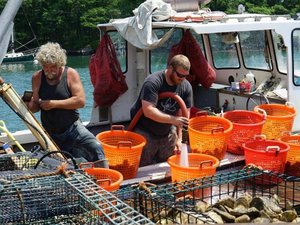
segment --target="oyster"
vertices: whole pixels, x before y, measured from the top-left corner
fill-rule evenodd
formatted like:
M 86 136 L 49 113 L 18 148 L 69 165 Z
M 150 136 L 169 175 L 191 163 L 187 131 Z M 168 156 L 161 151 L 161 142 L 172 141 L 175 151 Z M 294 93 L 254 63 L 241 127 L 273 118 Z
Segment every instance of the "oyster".
M 221 216 L 217 214 L 217 213 L 213 211 L 210 211 L 205 214 L 205 215 L 209 216 L 212 220 L 219 224 L 223 224 L 224 222 Z
M 291 222 L 297 218 L 298 216 L 296 212 L 294 211 L 296 210 L 287 210 L 283 212 L 280 217 L 280 220 L 286 222 Z
M 219 205 L 227 206 L 231 208 L 234 208 L 235 200 L 235 199 L 231 197 L 228 197 L 218 200 L 218 202 L 213 205 L 213 207 L 217 207 L 217 209 Z
M 249 208 L 250 204 L 250 203 L 252 200 L 252 196 L 247 193 L 244 194 L 238 198 L 237 199 L 235 202 L 234 207 L 234 208 L 240 205 L 242 205 L 246 208 Z
M 227 212 L 225 212 L 217 208 L 212 208 L 214 212 L 215 212 L 221 216 L 224 221 L 230 223 L 234 222 L 236 217 L 232 215 Z
M 196 201 L 195 205 L 195 209 L 198 213 L 199 212 L 203 213 L 207 211 L 210 206 L 207 202 L 201 200 L 197 200 L 199 201 Z
M 258 217 L 251 222 L 256 223 L 264 223 L 264 224 L 272 222 L 269 220 L 269 219 L 261 217 Z
M 247 215 L 244 215 L 237 217 L 234 222 L 237 223 L 249 223 L 251 220 L 249 216 Z

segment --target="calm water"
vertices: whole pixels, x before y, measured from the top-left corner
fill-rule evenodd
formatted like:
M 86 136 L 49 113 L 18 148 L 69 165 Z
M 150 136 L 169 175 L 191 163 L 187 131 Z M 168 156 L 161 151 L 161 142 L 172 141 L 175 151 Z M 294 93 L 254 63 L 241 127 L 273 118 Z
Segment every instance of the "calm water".
M 0 75 L 6 83 L 11 83 L 13 87 L 17 93 L 22 96 L 25 90 L 31 90 L 31 78 L 33 73 L 41 68 L 38 64 L 34 64 L 33 62 L 24 62 L 26 63 L 8 64 L 2 64 L 0 68 Z M 91 83 L 90 78 L 88 66 L 89 56 L 79 56 L 73 57 L 69 56 L 68 59 L 67 65 L 74 68 L 78 71 L 81 76 L 82 81 L 86 95 L 86 104 L 84 108 L 79 110 L 82 121 L 89 121 L 93 105 L 93 87 Z M 24 123 L 9 107 L 1 98 L 0 101 L 1 107 L 0 120 L 4 120 L 6 126 L 10 132 L 14 132 L 18 130 L 28 129 L 27 128 Z M 35 116 L 40 122 L 40 117 L 39 113 L 36 113 Z

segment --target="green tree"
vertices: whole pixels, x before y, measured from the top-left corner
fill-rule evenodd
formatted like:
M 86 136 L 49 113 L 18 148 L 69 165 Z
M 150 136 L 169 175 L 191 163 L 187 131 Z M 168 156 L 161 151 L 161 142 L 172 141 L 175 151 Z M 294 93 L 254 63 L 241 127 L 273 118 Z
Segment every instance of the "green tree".
M 44 0 L 24 0 L 22 6 L 18 12 L 15 19 L 15 38 L 21 43 L 26 43 L 34 38 L 31 28 L 36 35 L 39 43 L 43 44 L 48 41 L 54 41 L 58 42 L 65 48 L 71 50 L 78 50 L 90 44 L 95 49 L 99 41 L 99 32 L 96 24 L 109 22 L 111 19 L 122 18 L 133 16 L 133 10 L 139 6 L 145 0 L 58 0 L 54 1 Z M 272 14 L 289 14 L 293 16 L 300 11 L 300 0 L 213 0 L 207 6 L 213 11 L 223 11 L 228 14 L 233 13 L 237 13 L 238 4 L 243 4 L 246 8 L 246 12 Z M 0 10 L 2 10 L 8 0 L 0 0 Z M 31 42 L 29 47 L 36 47 L 38 42 Z

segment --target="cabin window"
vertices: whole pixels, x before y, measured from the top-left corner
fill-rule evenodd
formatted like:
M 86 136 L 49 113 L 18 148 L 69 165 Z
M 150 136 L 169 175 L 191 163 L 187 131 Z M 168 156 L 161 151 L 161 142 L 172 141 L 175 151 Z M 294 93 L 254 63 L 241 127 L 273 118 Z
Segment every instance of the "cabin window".
M 236 42 L 238 42 L 237 36 L 235 32 L 231 33 L 210 34 L 209 39 L 211 47 L 212 52 L 212 56 L 215 68 L 221 69 L 222 68 L 239 68 L 240 66 L 236 46 Z
M 253 31 L 249 32 L 239 32 L 240 44 L 244 62 L 246 68 L 251 69 L 271 70 L 272 68 L 269 47 L 266 42 L 266 33 L 263 31 Z
M 151 67 L 149 72 L 152 73 L 163 70 L 166 68 L 167 62 L 169 55 L 171 47 L 176 44 L 181 40 L 183 34 L 183 30 L 181 29 L 175 29 L 174 33 L 171 36 L 162 46 L 154 49 L 150 51 L 150 63 Z M 156 34 L 158 39 L 164 36 L 169 30 L 170 29 L 153 29 L 154 33 Z
M 170 50 L 172 46 L 180 42 L 181 39 L 183 34 L 183 30 L 181 29 L 175 29 L 174 33 L 172 35 L 169 40 L 166 41 L 161 47 L 157 48 L 154 49 L 150 51 L 150 61 L 151 59 L 150 66 L 151 64 L 150 73 L 152 73 L 158 71 L 163 70 L 166 68 L 167 62 L 169 56 Z M 192 34 L 196 40 L 204 54 L 203 49 L 204 49 L 203 44 L 202 36 L 197 34 L 193 31 L 191 31 Z M 158 38 L 161 38 L 165 33 L 169 31 L 169 29 L 154 29 L 154 31 Z
M 203 41 L 203 36 L 196 33 L 195 31 L 191 30 L 191 32 L 193 36 L 196 40 L 201 49 L 203 54 L 206 58 L 207 59 L 204 46 Z
M 127 70 L 127 65 L 126 61 L 127 57 L 127 43 L 125 39 L 116 31 L 109 31 L 108 33 L 111 39 L 115 49 L 117 57 L 121 67 L 123 73 L 125 73 Z
M 293 77 L 293 81 L 296 86 L 300 86 L 300 30 L 298 29 L 296 30 L 294 30 L 292 34 L 292 46 L 293 64 L 293 72 L 294 76 Z
M 286 47 L 284 43 L 283 38 L 280 34 L 278 34 L 274 31 L 272 31 L 273 47 L 274 45 L 275 54 L 278 70 L 279 72 L 287 74 L 287 68 L 286 61 L 287 63 Z

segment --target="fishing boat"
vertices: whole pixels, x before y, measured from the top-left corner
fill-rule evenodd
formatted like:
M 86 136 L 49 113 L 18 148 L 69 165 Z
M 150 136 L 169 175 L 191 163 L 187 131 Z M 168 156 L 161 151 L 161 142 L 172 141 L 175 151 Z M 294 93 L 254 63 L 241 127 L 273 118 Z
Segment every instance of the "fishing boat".
M 98 106 L 95 102 L 90 121 L 86 121 L 86 126 L 96 135 L 104 131 L 109 131 L 113 125 L 122 124 L 127 128 L 131 127 L 133 122 L 130 117 L 130 107 L 136 99 L 146 77 L 156 71 L 165 69 L 170 55 L 178 50 L 178 46 L 187 48 L 185 54 L 190 57 L 192 66 L 196 64 L 196 68 L 191 69 L 189 80 L 193 86 L 193 95 L 194 107 L 198 110 L 206 110 L 217 115 L 236 110 L 251 110 L 258 105 L 271 103 L 285 105 L 291 105 L 299 112 L 300 102 L 298 98 L 300 90 L 300 23 L 284 15 L 275 16 L 256 14 L 246 14 L 227 15 L 222 12 L 201 11 L 194 5 L 199 5 L 197 0 L 188 6 L 185 3 L 190 1 L 183 0 L 176 3 L 176 11 L 168 16 L 155 15 L 158 20 L 154 21 L 148 12 L 150 20 L 146 21 L 136 13 L 134 17 L 113 20 L 108 23 L 97 25 L 100 33 L 100 41 L 107 33 L 116 47 L 117 59 L 125 77 L 128 90 L 116 99 L 111 106 Z M 275 185 L 261 185 L 265 181 L 272 182 L 274 175 L 261 170 L 253 172 L 239 169 L 245 165 L 244 156 L 227 153 L 218 167 L 218 172 L 216 176 L 190 180 L 185 183 L 170 183 L 170 167 L 166 162 L 139 168 L 136 178 L 123 180 L 121 191 L 112 195 L 126 201 L 126 210 L 119 210 L 124 205 L 99 188 L 94 189 L 95 183 L 81 177 L 69 177 L 61 184 L 56 185 L 54 192 L 51 184 L 58 184 L 52 179 L 46 179 L 43 184 L 39 185 L 40 178 L 34 178 L 32 182 L 24 182 L 21 188 L 14 186 L 11 190 L 17 192 L 16 205 L 22 199 L 22 207 L 27 200 L 26 196 L 30 196 L 30 206 L 39 208 L 39 219 L 45 220 L 54 217 L 59 220 L 63 211 L 67 217 L 73 206 L 76 206 L 76 216 L 81 208 L 87 209 L 83 215 L 93 212 L 91 218 L 83 217 L 85 223 L 89 223 L 89 219 L 97 217 L 92 223 L 99 224 L 112 224 L 127 223 L 133 215 L 134 224 L 154 224 L 147 219 L 158 217 L 161 224 L 171 224 L 168 220 L 164 220 L 164 215 L 172 215 L 174 223 L 181 224 L 196 223 L 190 219 L 194 216 L 195 202 L 205 197 L 208 202 L 214 199 L 222 200 L 228 197 L 237 197 L 241 191 L 254 196 L 261 195 L 266 198 L 276 191 L 284 201 L 284 207 L 292 210 L 292 206 L 299 206 L 299 200 L 296 194 L 299 189 L 299 180 L 280 174 L 275 174 Z M 38 143 L 45 150 L 57 152 L 57 147 L 22 101 L 11 84 L 1 83 L 0 95 L 20 117 L 25 120 L 29 130 L 11 133 L 0 123 L 1 134 L 0 141 L 7 143 L 20 149 L 31 149 L 34 155 L 40 152 L 31 147 Z M 44 190 L 32 195 L 33 191 L 42 189 L 45 184 L 50 195 L 36 204 L 32 204 L 33 199 L 37 199 L 44 194 Z M 293 133 L 300 131 L 300 115 L 296 115 L 292 129 Z M 73 199 L 85 200 L 87 191 L 89 201 L 79 206 L 70 204 Z M 150 189 L 142 181 L 163 184 Z M 128 204 L 148 218 L 136 217 L 137 212 L 127 208 Z M 79 198 L 74 195 L 63 197 L 70 190 L 74 192 L 80 190 Z M 4 181 L 2 196 L 6 195 L 5 188 L 11 183 Z M 21 210 L 22 220 L 25 224 L 27 218 L 36 219 L 24 216 L 24 210 Z M 40 212 L 46 201 L 47 215 Z M 71 184 L 71 188 L 63 189 L 66 184 Z M 50 204 L 56 200 L 60 200 L 59 204 Z M 33 183 L 34 188 L 24 188 Z M 97 208 L 91 208 L 94 200 Z M 11 160 L 16 161 L 17 157 L 13 155 Z M 274 201 L 278 202 L 278 196 L 274 196 Z M 35 208 L 29 212 L 34 214 Z M 33 161 L 26 161 L 26 165 Z M 220 223 L 213 219 L 213 223 Z M 136 197 L 130 200 L 131 195 Z M 151 13 L 160 11 L 156 9 Z M 122 218 L 118 216 L 121 211 Z M 56 198 L 57 193 L 61 198 Z M 184 219 L 182 215 L 188 215 Z
M 126 80 L 128 90 L 123 94 L 109 107 L 95 106 L 92 111 L 90 121 L 86 121 L 86 125 L 95 135 L 110 128 L 112 124 L 124 124 L 128 126 L 131 121 L 129 109 L 136 99 L 146 77 L 156 71 L 165 69 L 170 53 L 183 39 L 187 32 L 196 42 L 198 46 L 189 46 L 187 53 L 192 54 L 197 47 L 201 48 L 201 53 L 204 59 L 194 72 L 201 71 L 200 77 L 204 78 L 204 82 L 192 81 L 194 94 L 193 98 L 195 108 L 199 109 L 208 108 L 216 114 L 232 110 L 252 110 L 257 104 L 270 103 L 286 104 L 288 101 L 299 112 L 300 108 L 300 102 L 298 98 L 300 94 L 300 36 L 299 22 L 286 15 L 267 15 L 247 13 L 228 15 L 222 12 L 215 12 L 198 8 L 198 1 L 195 1 L 188 6 L 182 1 L 177 1 L 176 10 L 172 9 L 169 16 L 154 15 L 149 16 L 149 20 L 142 20 L 143 24 L 139 24 L 138 13 L 132 17 L 112 20 L 108 23 L 98 24 L 100 39 L 104 33 L 108 34 L 115 46 L 118 60 Z M 24 146 L 30 146 L 38 141 L 45 142 L 44 138 L 36 138 L 30 130 L 13 133 L 14 137 Z M 244 162 L 244 156 L 227 153 L 220 165 L 226 168 Z M 150 179 L 154 168 L 162 171 L 164 177 L 169 168 L 165 163 L 163 167 L 153 166 L 139 169 L 144 179 Z M 250 72 L 253 76 L 251 89 L 245 89 L 242 85 Z M 300 129 L 300 116 L 298 112 L 294 120 L 292 131 L 297 133 Z M 208 75 L 203 69 L 202 65 L 213 70 L 216 76 L 207 83 Z M 8 141 L 7 134 L 1 133 L 0 140 Z M 199 63 L 195 57 L 191 63 Z M 94 96 L 87 96 L 88 99 Z

